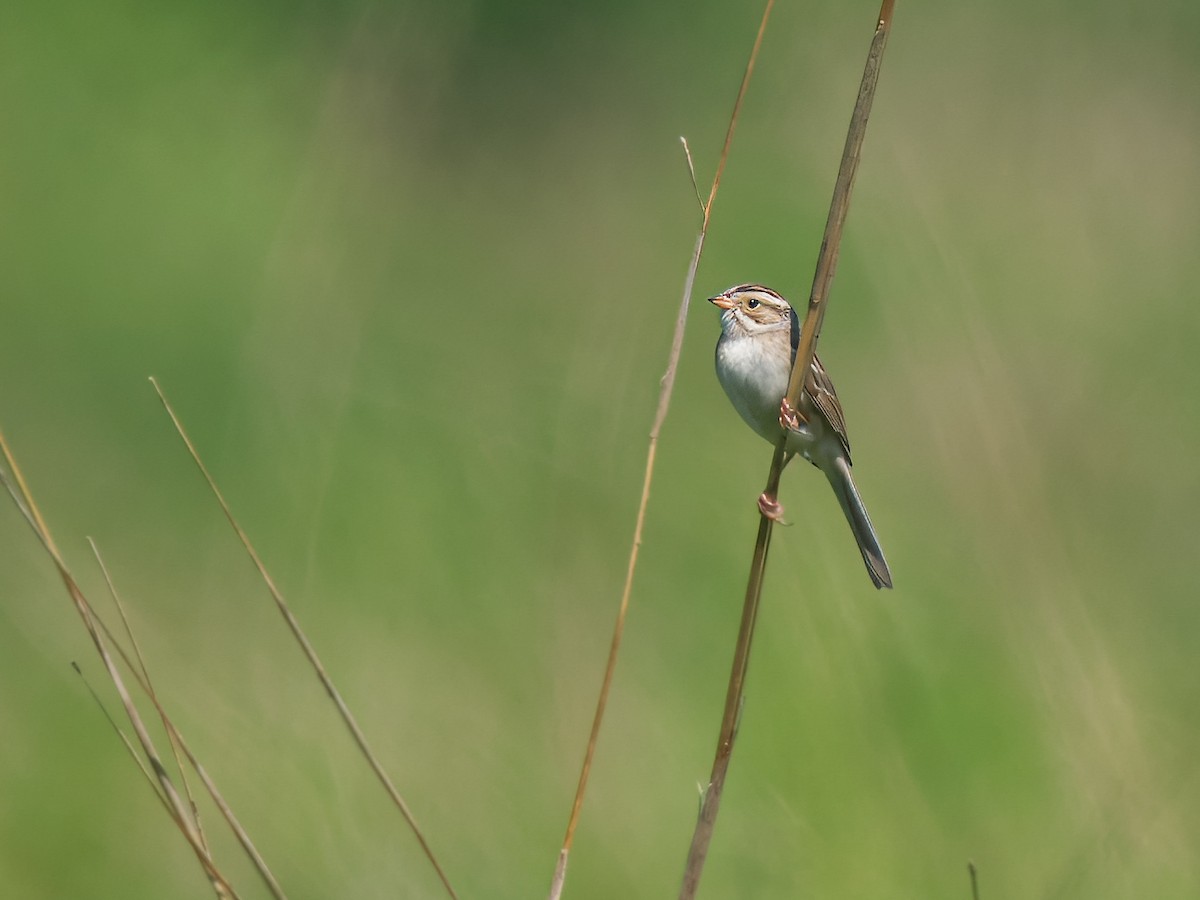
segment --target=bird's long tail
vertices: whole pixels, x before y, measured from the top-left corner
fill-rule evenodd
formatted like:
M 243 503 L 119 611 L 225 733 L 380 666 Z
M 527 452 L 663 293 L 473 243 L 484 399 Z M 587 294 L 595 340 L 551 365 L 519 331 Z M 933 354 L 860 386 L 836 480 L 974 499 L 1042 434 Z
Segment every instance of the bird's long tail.
M 849 464 L 845 457 L 841 455 L 828 467 L 822 467 L 838 499 L 853 532 L 870 577 L 877 588 L 892 588 L 891 573 L 866 509 L 853 481 Z

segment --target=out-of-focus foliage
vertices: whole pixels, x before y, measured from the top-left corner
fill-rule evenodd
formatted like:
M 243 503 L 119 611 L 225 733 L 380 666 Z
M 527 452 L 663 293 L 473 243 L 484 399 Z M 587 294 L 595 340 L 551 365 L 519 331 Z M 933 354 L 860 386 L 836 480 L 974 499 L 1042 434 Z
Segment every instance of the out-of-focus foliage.
M 759 5 L 756 4 L 17 3 L 0 30 L 0 423 L 92 601 L 110 610 L 83 536 L 95 537 L 121 587 L 163 696 L 293 898 L 439 897 L 434 877 L 353 749 L 162 414 L 145 378 L 157 375 L 465 897 L 537 897 L 547 886 L 571 799 L 624 569 L 650 420 L 698 215 L 677 139 L 686 134 L 707 182 L 759 15 Z M 899 4 L 821 346 L 848 413 L 859 480 L 895 571 L 896 591 L 874 593 L 823 479 L 797 465 L 782 493 L 795 525 L 776 534 L 741 735 L 703 888 L 705 897 L 967 897 L 969 859 L 975 859 L 986 897 L 1194 898 L 1200 890 L 1198 471 L 1200 171 L 1200 18 L 1193 4 Z M 769 450 L 740 424 L 710 373 L 717 318 L 702 302 L 693 309 L 674 406 L 665 431 L 628 636 L 567 883 L 571 898 L 668 897 L 676 888 L 713 747 Z M 68 664 L 76 659 L 115 712 L 118 708 L 50 565 L 12 507 L 0 507 L 0 892 L 2 897 L 205 897 L 212 892 Z M 807 288 L 875 7 L 781 4 L 772 21 L 714 217 L 698 294 L 757 279 L 800 298 Z M 209 812 L 221 858 L 247 897 L 259 888 Z

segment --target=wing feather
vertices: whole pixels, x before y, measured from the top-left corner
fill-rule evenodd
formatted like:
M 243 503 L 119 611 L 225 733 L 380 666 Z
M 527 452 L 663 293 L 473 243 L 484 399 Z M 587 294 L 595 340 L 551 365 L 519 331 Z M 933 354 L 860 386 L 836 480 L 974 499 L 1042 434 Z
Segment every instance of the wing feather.
M 832 381 L 827 371 L 815 353 L 812 364 L 805 382 L 805 392 L 821 414 L 837 434 L 846 455 L 847 462 L 850 463 L 850 449 L 844 413 Z M 799 318 L 794 309 L 791 312 L 791 339 L 793 362 L 799 345 L 800 335 L 800 325 Z

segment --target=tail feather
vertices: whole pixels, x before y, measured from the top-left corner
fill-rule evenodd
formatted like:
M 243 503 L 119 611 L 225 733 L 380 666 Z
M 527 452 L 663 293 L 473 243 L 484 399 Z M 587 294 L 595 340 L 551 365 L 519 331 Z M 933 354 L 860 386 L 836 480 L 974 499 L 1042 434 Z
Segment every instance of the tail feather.
M 892 588 L 892 577 L 867 511 L 852 479 L 849 463 L 844 456 L 838 456 L 829 467 L 822 467 L 836 495 L 853 532 L 869 574 L 876 588 Z

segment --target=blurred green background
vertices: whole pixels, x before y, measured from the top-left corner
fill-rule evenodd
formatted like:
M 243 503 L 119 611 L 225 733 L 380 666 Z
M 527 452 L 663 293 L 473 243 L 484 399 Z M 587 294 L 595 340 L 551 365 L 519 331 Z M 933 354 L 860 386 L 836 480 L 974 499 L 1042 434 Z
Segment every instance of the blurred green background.
M 357 755 L 170 427 L 146 379 L 156 375 L 416 814 L 462 897 L 543 897 L 564 829 L 624 571 L 651 419 L 698 215 L 677 137 L 689 137 L 702 183 L 709 181 L 761 8 L 760 3 L 222 3 L 15 4 L 0 31 L 0 424 L 92 602 L 110 610 L 84 536 L 95 537 L 124 595 L 167 704 L 293 898 L 442 897 L 415 843 Z M 796 524 L 776 534 L 738 746 L 702 890 L 703 897 L 969 897 L 966 861 L 978 863 L 983 898 L 1200 897 L 1200 579 L 1196 576 L 1200 219 L 1200 8 L 1194 3 L 901 3 L 896 15 L 821 347 L 847 410 L 859 480 L 896 576 L 894 593 L 873 592 L 827 485 L 806 466 L 788 472 L 782 497 Z M 711 759 L 770 450 L 739 422 L 710 371 L 716 312 L 696 302 L 665 432 L 623 656 L 568 879 L 568 898 L 673 897 Z M 0 512 L 0 896 L 206 898 L 212 891 L 76 676 L 73 659 L 118 713 L 95 654 L 44 554 L 9 503 Z M 717 204 L 696 297 L 751 279 L 804 297 L 877 6 L 785 2 L 775 10 Z M 219 854 L 245 897 L 264 894 L 226 838 Z

